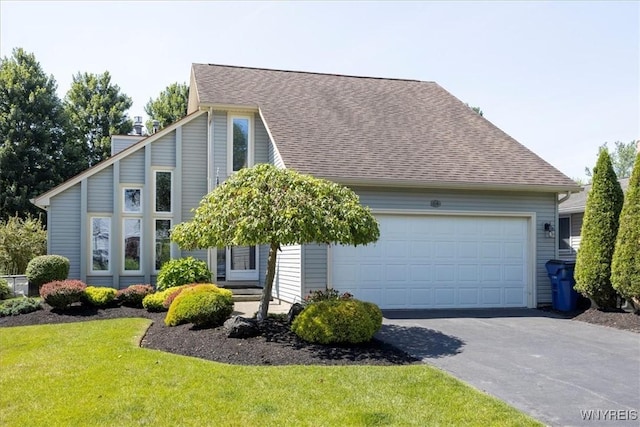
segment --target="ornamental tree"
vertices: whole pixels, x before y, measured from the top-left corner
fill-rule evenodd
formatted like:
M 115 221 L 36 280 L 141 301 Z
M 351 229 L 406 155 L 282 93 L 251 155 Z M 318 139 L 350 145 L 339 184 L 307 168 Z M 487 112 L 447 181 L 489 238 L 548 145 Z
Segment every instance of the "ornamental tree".
M 603 149 L 600 153 L 594 172 L 591 190 L 588 195 L 581 233 L 581 244 L 577 256 L 575 270 L 576 290 L 591 299 L 598 306 L 602 308 L 615 308 L 617 301 L 616 292 L 611 284 L 611 263 L 614 251 L 619 222 L 619 216 L 622 208 L 624 196 L 616 175 L 613 169 L 608 151 Z
M 280 169 L 268 164 L 261 164 L 253 167 L 240 170 L 203 198 L 191 221 L 176 225 L 171 237 L 181 248 L 188 250 L 232 246 L 269 245 L 269 251 L 265 285 L 261 297 L 257 318 L 260 322 L 266 319 L 275 275 L 277 253 L 283 245 L 317 243 L 333 243 L 359 245 L 374 242 L 379 238 L 379 230 L 377 222 L 369 208 L 361 206 L 357 195 L 350 189 L 328 181 L 299 173 L 288 169 Z
M 612 270 L 611 281 L 614 289 L 627 299 L 634 300 L 635 304 L 640 304 L 640 153 L 637 153 L 635 161 L 635 165 L 629 183 L 620 217 L 620 222 L 612 264 Z

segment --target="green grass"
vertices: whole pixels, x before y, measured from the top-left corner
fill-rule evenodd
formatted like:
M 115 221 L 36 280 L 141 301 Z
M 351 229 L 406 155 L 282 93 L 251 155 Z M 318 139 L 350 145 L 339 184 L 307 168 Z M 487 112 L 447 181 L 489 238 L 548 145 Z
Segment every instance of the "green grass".
M 131 425 L 168 426 L 266 426 L 403 425 L 432 426 L 443 425 L 514 426 L 539 425 L 533 420 L 505 404 L 473 389 L 438 370 L 422 365 L 390 367 L 355 366 L 324 367 L 316 366 L 257 367 L 227 365 L 138 347 L 138 342 L 149 324 L 146 319 L 116 319 L 66 324 L 0 328 L 0 426 L 127 426 Z

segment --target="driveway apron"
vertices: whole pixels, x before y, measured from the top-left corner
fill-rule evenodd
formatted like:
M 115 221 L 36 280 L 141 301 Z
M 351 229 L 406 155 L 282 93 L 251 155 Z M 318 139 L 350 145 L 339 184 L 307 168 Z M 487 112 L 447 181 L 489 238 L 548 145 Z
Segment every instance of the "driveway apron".
M 566 319 L 543 311 L 531 309 L 497 309 L 493 310 L 435 310 L 385 311 L 384 325 L 376 337 L 388 342 L 521 410 L 544 423 L 551 426 L 606 425 L 640 425 L 640 334 Z

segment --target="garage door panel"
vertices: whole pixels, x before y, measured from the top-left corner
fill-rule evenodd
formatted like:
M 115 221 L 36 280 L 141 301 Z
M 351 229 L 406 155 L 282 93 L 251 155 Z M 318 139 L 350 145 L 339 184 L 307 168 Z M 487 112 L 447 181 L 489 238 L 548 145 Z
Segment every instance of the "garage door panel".
M 418 216 L 378 215 L 382 237 L 376 244 L 358 248 L 338 246 L 332 248 L 331 263 L 331 279 L 333 288 L 353 293 L 357 298 L 374 302 L 384 308 L 517 307 L 526 306 L 528 268 L 528 220 L 524 218 L 475 217 L 455 216 Z

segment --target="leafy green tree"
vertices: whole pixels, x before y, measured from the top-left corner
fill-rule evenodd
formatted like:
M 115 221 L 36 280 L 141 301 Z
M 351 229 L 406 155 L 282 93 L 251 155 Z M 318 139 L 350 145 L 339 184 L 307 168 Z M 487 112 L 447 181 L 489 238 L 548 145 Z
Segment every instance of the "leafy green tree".
M 64 103 L 65 111 L 68 117 L 72 132 L 69 137 L 82 142 L 87 161 L 86 166 L 91 166 L 105 159 L 110 156 L 111 145 L 110 136 L 117 134 L 128 134 L 132 129 L 133 124 L 126 113 L 132 104 L 131 98 L 121 92 L 118 85 L 112 84 L 110 72 L 106 71 L 102 74 L 80 73 L 74 75 L 72 85 L 65 98 Z
M 287 169 L 280 169 L 268 164 L 261 164 L 254 167 L 242 169 L 202 199 L 192 220 L 176 226 L 171 237 L 181 248 L 188 249 L 269 244 L 269 251 L 266 281 L 261 298 L 257 320 L 262 321 L 266 318 L 276 269 L 276 256 L 282 245 L 316 243 L 336 243 L 358 245 L 376 241 L 379 237 L 378 224 L 369 209 L 360 205 L 358 196 L 348 188 Z
M 611 281 L 614 289 L 627 299 L 634 300 L 636 304 L 640 304 L 640 153 L 637 153 L 635 161 L 635 166 L 632 173 L 620 217 L 620 222 L 612 264 L 612 272 Z M 635 308 L 640 309 L 640 305 Z
M 11 57 L 0 60 L 0 220 L 5 220 L 17 214 L 22 216 L 43 214 L 28 201 L 32 198 L 50 189 L 62 180 L 60 169 L 65 167 L 62 162 L 64 121 L 61 102 L 56 93 L 56 83 L 53 76 L 47 76 L 33 54 L 18 48 L 13 50 Z
M 619 179 L 630 177 L 636 156 L 637 145 L 637 141 L 633 140 L 628 143 L 624 143 L 620 141 L 614 141 L 615 148 L 613 150 L 609 148 L 606 141 L 601 147 L 600 145 L 599 150 L 607 150 L 609 153 L 614 171 Z M 592 177 L 592 171 L 587 167 L 585 167 L 585 173 L 588 177 Z
M 581 244 L 577 256 L 575 270 L 576 290 L 589 298 L 602 308 L 615 308 L 617 301 L 616 293 L 611 284 L 611 263 L 614 251 L 619 222 L 619 217 L 624 198 L 622 190 L 612 166 L 608 150 L 601 150 L 594 172 L 591 190 L 588 195 L 581 233 Z
M 146 123 L 146 128 L 150 133 L 153 126 L 153 120 L 157 120 L 161 129 L 183 118 L 187 113 L 187 109 L 189 89 L 188 85 L 175 82 L 168 86 L 160 93 L 156 99 L 150 99 L 143 109 L 150 118 Z
M 0 221 L 0 274 L 16 275 L 25 273 L 29 261 L 35 257 L 46 253 L 46 232 L 40 220 L 29 216 L 22 218 L 16 216 L 4 221 Z

